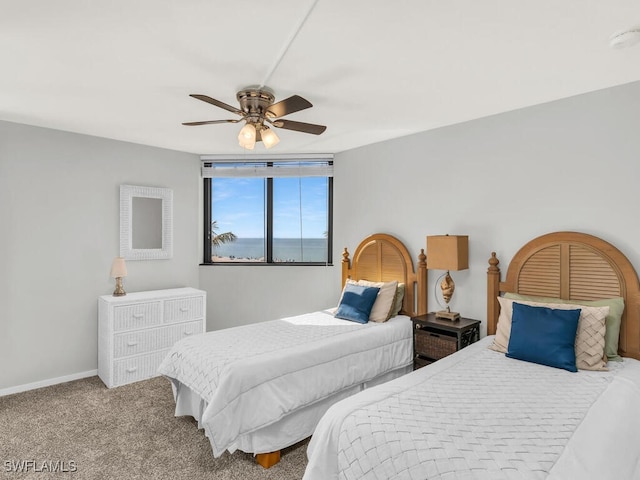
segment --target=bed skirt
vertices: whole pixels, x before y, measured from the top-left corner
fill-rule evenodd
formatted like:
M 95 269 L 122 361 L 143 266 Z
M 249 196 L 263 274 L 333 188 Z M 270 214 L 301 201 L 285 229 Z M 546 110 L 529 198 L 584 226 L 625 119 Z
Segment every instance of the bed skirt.
M 232 453 L 236 450 L 254 454 L 271 452 L 281 450 L 311 436 L 320 419 L 329 408 L 334 403 L 366 389 L 392 380 L 412 371 L 412 364 L 383 374 L 365 383 L 348 388 L 320 401 L 297 410 L 289 414 L 272 424 L 240 436 L 228 450 Z M 170 379 L 176 404 L 175 416 L 191 416 L 198 421 L 198 428 L 204 429 L 206 437 L 211 439 L 211 435 L 207 428 L 200 422 L 207 406 L 207 402 L 185 385 L 174 379 Z

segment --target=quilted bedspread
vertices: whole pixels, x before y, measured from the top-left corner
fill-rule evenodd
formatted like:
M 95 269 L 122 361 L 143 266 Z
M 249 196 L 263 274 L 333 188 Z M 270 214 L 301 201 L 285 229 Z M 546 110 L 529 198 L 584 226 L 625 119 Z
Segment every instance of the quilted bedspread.
M 233 451 L 234 442 L 238 437 L 274 423 L 282 417 L 303 407 L 324 399 L 337 392 L 372 379 L 382 374 L 410 364 L 412 360 L 411 323 L 407 316 L 398 316 L 384 323 L 358 324 L 335 318 L 326 312 L 316 312 L 299 316 L 210 332 L 181 340 L 175 344 L 159 367 L 159 373 L 180 382 L 188 387 L 207 403 L 201 421 L 209 437 L 215 457 L 227 450 Z
M 486 349 L 492 341 L 488 338 L 434 364 L 393 381 L 358 394 L 331 407 L 318 426 L 308 449 L 309 462 L 304 480 L 354 479 L 400 479 L 423 480 L 484 479 L 489 480 L 512 479 L 640 479 L 640 421 L 636 411 L 640 403 L 640 362 L 628 358 L 608 372 L 570 372 L 507 358 L 502 354 Z

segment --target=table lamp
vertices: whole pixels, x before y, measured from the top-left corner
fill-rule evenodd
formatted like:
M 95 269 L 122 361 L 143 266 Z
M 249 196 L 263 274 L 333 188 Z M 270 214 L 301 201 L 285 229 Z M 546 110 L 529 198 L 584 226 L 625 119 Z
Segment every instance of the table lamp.
M 427 236 L 427 268 L 435 270 L 446 270 L 446 273 L 440 276 L 436 282 L 436 289 L 439 282 L 442 296 L 446 305 L 445 307 L 441 304 L 436 291 L 436 299 L 443 309 L 434 313 L 437 318 L 444 318 L 454 321 L 460 318 L 459 312 L 451 312 L 448 304 L 452 298 L 455 288 L 455 284 L 449 272 L 468 269 L 468 236 L 452 235 L 437 235 L 435 236 Z
M 113 296 L 122 296 L 127 295 L 125 291 L 122 284 L 122 277 L 127 276 L 127 271 L 124 257 L 115 257 L 112 263 L 110 275 L 111 277 L 116 279 L 116 287 Z

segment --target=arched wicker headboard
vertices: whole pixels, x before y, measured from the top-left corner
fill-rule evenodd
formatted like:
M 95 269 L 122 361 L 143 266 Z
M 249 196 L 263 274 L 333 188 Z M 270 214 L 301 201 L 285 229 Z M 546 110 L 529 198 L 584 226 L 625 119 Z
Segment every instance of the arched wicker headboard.
M 508 267 L 505 282 L 500 281 L 499 262 L 494 251 L 489 260 L 487 298 L 487 334 L 495 334 L 499 312 L 497 296 L 504 292 L 576 300 L 592 300 L 623 296 L 625 303 L 625 309 L 622 319 L 619 344 L 619 355 L 640 359 L 640 287 L 637 273 L 632 265 L 622 252 L 609 243 L 595 236 L 574 232 L 557 232 L 544 235 L 534 239 L 526 244 L 516 253 Z
M 422 249 L 418 261 L 418 273 L 414 271 L 412 259 L 407 249 L 401 241 L 391 235 L 380 233 L 369 236 L 362 241 L 355 250 L 352 262 L 346 247 L 344 250 L 342 264 L 342 285 L 346 284 L 346 279 L 377 281 L 391 281 L 396 280 L 400 283 L 405 283 L 405 293 L 402 310 L 404 314 L 412 316 L 427 313 L 427 276 L 426 257 Z

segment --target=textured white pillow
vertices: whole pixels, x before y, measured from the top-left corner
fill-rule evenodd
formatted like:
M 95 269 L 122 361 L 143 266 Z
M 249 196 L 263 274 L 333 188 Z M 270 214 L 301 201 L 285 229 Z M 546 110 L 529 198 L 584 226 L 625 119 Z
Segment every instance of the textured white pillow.
M 499 352 L 506 353 L 508 348 L 514 302 L 534 306 L 565 310 L 580 308 L 581 310 L 575 344 L 576 363 L 577 369 L 588 370 L 607 370 L 604 351 L 606 330 L 605 319 L 609 312 L 609 307 L 593 307 L 576 304 L 563 304 L 545 303 L 508 299 L 499 296 L 500 312 L 494 342 L 489 348 Z
M 369 321 L 380 322 L 386 322 L 391 316 L 398 284 L 398 281 L 384 282 L 374 282 L 363 280 L 354 281 L 349 279 L 347 282 L 348 283 L 364 286 L 377 287 L 380 289 L 369 316 Z

